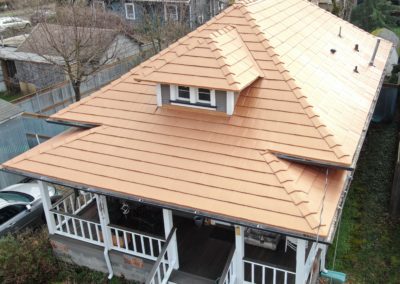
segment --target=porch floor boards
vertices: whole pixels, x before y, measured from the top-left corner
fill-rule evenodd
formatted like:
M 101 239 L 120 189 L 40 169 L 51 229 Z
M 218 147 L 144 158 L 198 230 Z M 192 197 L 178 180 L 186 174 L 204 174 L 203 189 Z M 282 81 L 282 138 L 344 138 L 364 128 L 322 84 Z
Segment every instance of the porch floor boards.
M 179 262 L 180 266 L 179 270 L 189 274 L 193 274 L 207 279 L 214 280 L 221 276 L 231 249 L 234 244 L 234 231 L 215 226 L 208 226 L 196 227 L 192 219 L 176 216 L 174 216 L 174 224 L 177 228 L 177 237 L 179 257 Z

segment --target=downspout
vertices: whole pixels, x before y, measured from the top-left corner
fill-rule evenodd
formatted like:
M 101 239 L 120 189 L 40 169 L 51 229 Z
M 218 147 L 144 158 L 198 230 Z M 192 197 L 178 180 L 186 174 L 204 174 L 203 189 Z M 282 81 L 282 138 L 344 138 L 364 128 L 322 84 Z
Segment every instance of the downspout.
M 108 213 L 107 208 L 105 202 L 104 204 L 103 196 L 96 194 L 96 199 L 100 222 L 103 234 L 104 240 L 104 256 L 108 271 L 109 271 L 108 279 L 112 279 L 114 274 L 113 271 L 112 266 L 109 255 L 110 246 L 109 245 L 111 242 L 110 237 L 108 233 L 107 227 L 108 221 Z

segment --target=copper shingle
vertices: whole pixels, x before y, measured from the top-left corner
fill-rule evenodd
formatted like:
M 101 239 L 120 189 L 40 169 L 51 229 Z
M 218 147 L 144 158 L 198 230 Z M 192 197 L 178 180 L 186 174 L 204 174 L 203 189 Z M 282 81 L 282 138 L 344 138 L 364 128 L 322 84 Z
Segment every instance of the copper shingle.
M 52 116 L 52 120 L 88 123 L 102 126 L 87 130 L 73 131 L 56 138 L 2 165 L 7 169 L 49 177 L 69 183 L 100 188 L 106 191 L 118 192 L 151 201 L 207 213 L 306 235 L 328 237 L 349 173 L 343 169 L 328 170 L 328 184 L 325 185 L 326 169 L 287 161 L 277 157 L 276 153 L 310 161 L 338 166 L 352 166 L 380 85 L 383 69 L 391 47 L 388 42 L 382 41 L 373 67 L 368 64 L 375 44 L 376 38 L 304 0 L 271 0 L 267 1 L 248 1 L 236 4 L 118 80 L 78 103 L 72 105 Z M 156 106 L 155 82 L 187 85 L 216 89 L 241 91 L 232 116 L 178 107 Z M 319 219 L 325 186 L 327 187 L 322 219 Z M 360 44 L 360 52 L 353 51 L 354 43 Z M 359 74 L 352 71 L 357 64 Z M 330 52 L 331 48 L 337 49 L 335 55 Z M 337 36 L 340 27 L 342 31 L 342 37 Z

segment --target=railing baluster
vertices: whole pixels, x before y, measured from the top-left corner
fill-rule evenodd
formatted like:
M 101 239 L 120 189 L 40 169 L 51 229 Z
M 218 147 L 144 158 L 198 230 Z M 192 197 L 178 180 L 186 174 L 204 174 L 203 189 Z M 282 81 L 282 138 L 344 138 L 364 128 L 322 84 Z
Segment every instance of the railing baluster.
M 149 238 L 150 250 L 150 255 L 153 256 L 154 256 L 153 247 L 153 245 L 152 238 Z
M 98 226 L 96 223 L 95 228 L 97 241 L 101 242 L 100 241 L 100 235 Z
M 74 235 L 77 235 L 77 231 L 75 221 L 77 219 L 73 218 L 71 219 L 72 221 L 74 231 Z
M 90 240 L 93 240 L 93 237 L 90 223 L 86 221 L 84 221 L 86 225 L 88 228 L 89 236 Z
M 141 246 L 142 248 L 142 253 L 145 254 L 144 240 L 144 236 L 140 235 Z
M 118 249 L 119 248 L 121 247 L 120 244 L 119 234 L 119 230 L 116 230 L 116 234 L 115 237 Z
M 286 271 L 285 270 L 284 277 L 284 284 L 287 284 L 287 277 L 288 275 Z
M 254 274 L 255 266 L 253 262 L 251 265 L 251 282 L 254 283 L 255 282 L 254 279 L 255 278 Z
M 125 231 L 123 231 L 124 241 L 124 249 L 127 249 L 128 251 L 128 245 L 127 236 L 127 232 Z
M 265 277 L 266 267 L 262 267 L 262 284 L 265 284 Z
M 273 284 L 276 284 L 276 269 L 273 269 Z
M 70 234 L 69 221 L 70 217 L 65 216 L 66 222 L 65 222 L 67 230 L 67 233 Z
M 84 238 L 86 238 L 86 236 L 83 226 L 83 220 L 80 219 L 79 221 L 80 223 L 80 227 L 83 239 Z
M 136 241 L 136 234 L 132 233 L 132 237 L 133 249 L 134 252 L 137 252 Z

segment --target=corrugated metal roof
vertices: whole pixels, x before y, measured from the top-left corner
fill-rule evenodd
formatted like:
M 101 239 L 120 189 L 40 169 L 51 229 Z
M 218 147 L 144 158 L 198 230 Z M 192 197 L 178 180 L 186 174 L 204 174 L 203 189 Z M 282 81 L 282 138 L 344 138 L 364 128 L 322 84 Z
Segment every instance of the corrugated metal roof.
M 13 117 L 17 115 L 22 114 L 23 110 L 13 104 L 6 101 L 0 99 L 0 123 Z

